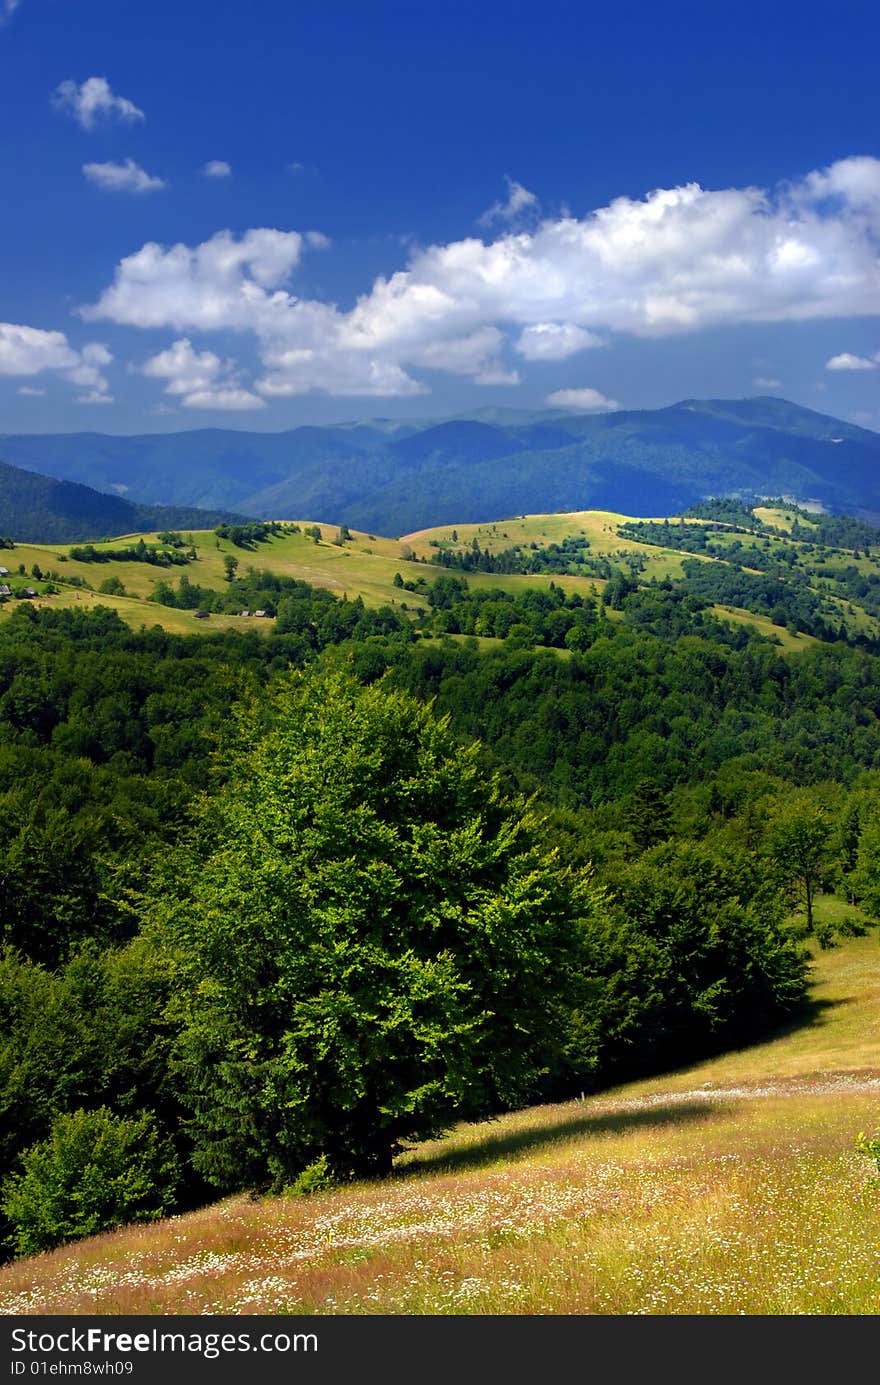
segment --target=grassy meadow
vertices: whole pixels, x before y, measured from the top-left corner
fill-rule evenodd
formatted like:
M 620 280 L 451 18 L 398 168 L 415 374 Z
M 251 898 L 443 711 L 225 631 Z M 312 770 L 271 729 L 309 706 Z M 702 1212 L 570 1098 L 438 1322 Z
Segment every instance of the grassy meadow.
M 880 948 L 875 928 L 828 951 L 814 950 L 813 1006 L 807 1020 L 767 1042 L 679 1071 L 568 1102 L 523 1110 L 490 1122 L 465 1126 L 399 1156 L 393 1177 L 297 1199 L 237 1197 L 154 1225 L 120 1230 L 0 1270 L 0 1312 L 7 1314 L 198 1314 L 231 1313 L 352 1314 L 874 1314 L 880 1312 L 880 1187 L 871 1186 L 872 1165 L 854 1149 L 855 1135 L 880 1127 Z M 817 905 L 820 919 L 839 906 L 828 898 Z

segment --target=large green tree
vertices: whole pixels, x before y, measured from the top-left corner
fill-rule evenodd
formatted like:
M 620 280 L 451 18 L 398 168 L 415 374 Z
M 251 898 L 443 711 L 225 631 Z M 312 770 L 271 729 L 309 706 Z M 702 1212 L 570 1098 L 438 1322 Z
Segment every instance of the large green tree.
M 229 779 L 204 811 L 190 852 L 169 869 L 157 923 L 180 960 L 184 982 L 178 1071 L 191 1112 L 196 1166 L 218 1187 L 282 1184 L 322 1154 L 338 1174 L 385 1172 L 403 1141 L 436 1133 L 456 1117 L 473 1117 L 526 1101 L 563 1051 L 568 1015 L 583 987 L 584 920 L 602 904 L 587 875 L 565 871 L 552 850 L 542 849 L 538 824 L 522 801 L 512 804 L 477 769 L 475 748 L 461 748 L 445 722 L 404 693 L 360 685 L 341 674 L 290 678 L 268 701 L 239 710 L 240 734 Z
M 776 861 L 782 876 L 802 888 L 807 931 L 813 932 L 813 905 L 815 892 L 828 866 L 828 856 L 830 829 L 827 816 L 822 807 L 805 797 L 792 797 L 779 802 L 770 824 L 768 842 L 770 853 Z

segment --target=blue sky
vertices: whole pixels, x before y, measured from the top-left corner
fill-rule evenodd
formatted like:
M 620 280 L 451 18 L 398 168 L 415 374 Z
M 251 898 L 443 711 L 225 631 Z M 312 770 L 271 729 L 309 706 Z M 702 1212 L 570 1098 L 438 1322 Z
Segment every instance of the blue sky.
M 776 394 L 880 429 L 880 132 L 877 97 L 878 7 L 871 3 L 559 3 L 313 3 L 309 0 L 153 0 L 149 6 L 101 0 L 0 0 L 0 187 L 0 432 L 75 430 L 138 432 L 212 426 L 273 429 L 370 415 L 436 417 L 488 406 L 594 408 L 659 406 L 684 397 Z

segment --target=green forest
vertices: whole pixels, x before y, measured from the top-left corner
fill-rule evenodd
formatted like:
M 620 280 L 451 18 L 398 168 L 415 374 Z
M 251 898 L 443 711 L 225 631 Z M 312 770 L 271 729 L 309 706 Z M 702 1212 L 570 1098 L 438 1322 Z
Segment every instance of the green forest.
M 547 584 L 514 590 L 471 583 L 483 560 L 405 563 L 394 605 L 371 606 L 264 568 L 227 563 L 221 588 L 189 582 L 185 540 L 166 532 L 162 547 L 183 571 L 155 576 L 154 604 L 213 611 L 265 608 L 272 629 L 132 630 L 111 608 L 75 609 L 17 601 L 0 626 L 0 781 L 5 829 L 0 848 L 0 1234 L 7 1256 L 26 1255 L 122 1222 L 149 1220 L 235 1190 L 304 1191 L 328 1181 L 387 1174 L 397 1153 L 454 1123 L 600 1088 L 748 1043 L 809 1015 L 807 940 L 833 948 L 836 928 L 815 918 L 815 896 L 834 892 L 844 904 L 836 931 L 860 930 L 880 912 L 880 654 L 850 621 L 833 622 L 784 577 L 695 560 L 697 568 L 777 582 L 787 595 L 783 613 L 745 584 L 735 601 L 815 636 L 800 652 L 783 654 L 773 637 L 719 616 L 712 603 L 726 599 L 684 560 L 684 580 L 642 580 L 637 564 L 619 564 L 595 597 L 561 584 L 583 544 L 538 559 Z M 255 553 L 270 535 L 242 528 L 232 541 Z M 754 542 L 758 529 L 728 516 L 726 535 Z M 863 531 L 836 535 L 869 548 Z

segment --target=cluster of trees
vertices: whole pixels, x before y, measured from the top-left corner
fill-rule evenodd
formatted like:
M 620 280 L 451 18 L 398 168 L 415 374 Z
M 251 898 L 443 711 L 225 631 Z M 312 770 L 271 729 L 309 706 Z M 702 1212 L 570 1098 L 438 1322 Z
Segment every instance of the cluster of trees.
M 734 530 L 732 526 L 713 523 L 703 525 L 664 521 L 636 521 L 621 527 L 619 536 L 643 543 L 721 559 L 737 568 L 746 567 L 785 577 L 798 565 L 799 551 L 797 546 L 765 538 L 747 545 L 736 535 L 746 533 L 743 529 Z
M 835 593 L 850 602 L 856 602 L 870 615 L 876 617 L 880 616 L 880 572 L 863 572 L 853 564 L 843 566 L 825 563 L 820 563 L 814 569 L 815 576 L 834 583 Z
M 806 544 L 849 549 L 870 553 L 871 548 L 880 544 L 880 531 L 876 526 L 850 515 L 808 511 L 781 498 L 761 500 L 760 505 L 773 509 L 781 509 L 793 518 L 789 536 Z M 684 512 L 684 518 L 693 517 L 718 521 L 739 531 L 752 531 L 765 534 L 774 534 L 782 531 L 760 519 L 754 512 L 755 506 L 729 497 L 715 497 L 694 505 Z
M 799 1006 L 805 990 L 804 957 L 782 926 L 783 904 L 759 869 L 742 857 L 669 851 L 657 870 L 648 855 L 612 893 L 548 839 L 547 821 L 483 770 L 478 752 L 411 695 L 375 683 L 365 688 L 347 674 L 317 672 L 251 688 L 225 723 L 216 764 L 222 780 L 188 802 L 187 827 L 171 846 L 161 805 L 149 861 L 114 852 L 106 833 L 90 876 L 71 877 L 61 860 L 34 886 L 46 919 L 37 930 L 26 900 L 0 966 L 3 1043 L 0 1077 L 2 1205 L 10 1247 L 24 1253 L 126 1218 L 151 1217 L 202 1198 L 212 1189 L 283 1188 L 320 1159 L 340 1178 L 388 1171 L 395 1151 L 463 1116 L 476 1117 L 750 1037 Z M 46 850 L 56 824 L 48 823 L 36 850 Z
M 740 531 L 755 530 L 765 530 L 767 526 L 755 515 L 753 506 L 732 497 L 712 497 L 691 506 L 684 511 L 682 518 L 702 518 L 719 522 L 731 526 Z
M 444 575 L 429 584 L 420 581 L 411 588 L 424 594 L 431 609 L 430 617 L 422 627 L 436 633 L 489 636 L 528 645 L 540 645 L 552 648 L 586 649 L 602 628 L 596 603 L 576 592 L 568 594 L 551 581 L 547 589 L 531 588 L 514 593 L 499 589 L 470 589 L 466 580 Z
M 476 536 L 467 548 L 442 547 L 429 559 L 433 564 L 466 572 L 481 572 L 503 574 L 554 572 L 590 573 L 601 576 L 611 576 L 606 559 L 593 559 L 589 553 L 590 543 L 586 536 L 572 536 L 546 545 L 538 545 L 535 540 L 527 544 L 518 544 L 493 552 L 488 547 L 481 549 Z
M 687 592 L 711 602 L 733 605 L 770 618 L 775 624 L 792 628 L 820 639 L 837 639 L 840 635 L 840 618 L 809 585 L 805 577 L 800 581 L 749 572 L 727 564 L 717 563 L 708 564 L 695 559 L 685 559 L 682 564 L 685 575 L 682 585 Z M 846 638 L 846 626 L 842 636 Z
M 680 551 L 725 555 L 727 546 L 718 544 L 713 535 L 743 534 L 750 532 L 739 525 L 721 522 L 712 522 L 704 524 L 688 523 L 683 518 L 678 520 L 644 521 L 631 521 L 619 527 L 620 537 L 643 543 L 673 548 Z
M 148 545 L 142 537 L 136 544 L 118 548 L 101 547 L 97 548 L 91 543 L 70 547 L 69 558 L 82 563 L 105 563 L 113 561 L 132 562 L 143 562 L 157 566 L 167 567 L 175 565 L 184 565 L 196 555 L 193 549 L 185 556 L 179 544 Z
M 227 573 L 227 586 L 221 591 L 192 582 L 186 573 L 181 574 L 176 589 L 166 581 L 158 582 L 148 600 L 179 609 L 237 614 L 244 610 L 263 610 L 267 616 L 277 617 L 275 634 L 279 636 L 297 636 L 304 649 L 319 650 L 348 638 L 362 640 L 371 635 L 385 635 L 407 640 L 414 638 L 412 621 L 401 607 L 367 608 L 362 598 L 337 598 L 326 589 L 314 588 L 303 581 L 250 567 L 242 577 L 233 566 Z M 295 661 L 295 645 L 288 641 L 284 646 L 287 653 Z
M 811 513 L 790 505 L 785 508 L 793 514 L 791 536 L 809 543 L 858 551 L 870 554 L 871 549 L 880 543 L 880 530 L 867 522 L 846 514 Z
M 214 528 L 214 533 L 220 538 L 227 539 L 239 548 L 252 549 L 259 543 L 268 541 L 270 537 L 287 531 L 288 527 L 278 521 L 253 521 L 244 523 L 236 523 L 222 522 Z

